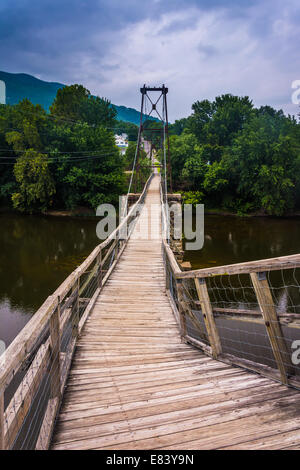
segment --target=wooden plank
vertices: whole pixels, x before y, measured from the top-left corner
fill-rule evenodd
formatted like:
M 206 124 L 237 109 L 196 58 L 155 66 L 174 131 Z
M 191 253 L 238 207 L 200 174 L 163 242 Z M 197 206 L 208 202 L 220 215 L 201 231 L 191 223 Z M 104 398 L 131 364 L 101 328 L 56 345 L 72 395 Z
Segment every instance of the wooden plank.
M 230 446 L 223 447 L 222 450 L 277 450 L 288 447 L 296 445 L 296 447 L 300 447 L 300 428 L 283 433 L 277 430 L 271 431 L 269 435 L 262 438 L 252 440 Z
M 50 373 L 50 397 L 53 398 L 57 397 L 60 398 L 60 380 L 61 372 L 60 355 L 61 339 L 60 316 L 60 298 L 58 298 L 58 304 L 57 308 L 52 315 L 50 319 L 50 346 L 51 350 Z
M 163 239 L 163 248 L 165 253 L 167 257 L 173 274 L 175 275 L 179 275 L 181 274 L 181 270 L 173 253 L 170 247 L 167 242 Z
M 205 405 L 201 404 L 201 398 L 197 398 L 179 402 L 175 400 L 168 405 L 163 405 L 159 407 L 145 407 L 130 411 L 126 411 L 127 421 L 122 418 L 122 411 L 100 417 L 96 419 L 91 418 L 85 422 L 84 418 L 65 422 L 60 425 L 59 432 L 57 436 L 60 442 L 71 442 L 75 440 L 96 438 L 108 434 L 114 429 L 118 429 L 118 434 L 128 430 L 128 426 L 135 431 L 137 435 L 144 430 L 153 426 L 164 425 L 168 426 L 176 431 L 177 427 L 184 421 L 188 421 L 194 418 L 200 421 L 202 416 L 205 420 L 209 416 L 216 416 L 217 411 L 228 415 L 236 410 L 236 400 L 240 400 L 241 404 L 247 404 L 248 408 L 258 409 L 259 405 L 265 406 L 266 411 L 272 407 L 265 404 L 266 400 L 284 399 L 280 390 L 273 390 L 267 393 L 264 388 L 258 388 L 253 396 L 247 396 L 247 389 L 237 392 L 232 399 L 224 400 L 224 395 L 217 395 L 214 404 L 212 394 L 208 395 L 208 400 Z M 288 397 L 291 392 L 286 392 Z
M 65 385 L 68 375 L 72 360 L 76 345 L 76 338 L 72 338 L 70 342 L 67 349 L 66 353 L 63 354 L 64 359 L 62 363 L 61 374 L 61 396 L 63 393 Z
M 148 394 L 153 392 L 160 393 L 170 390 L 175 391 L 181 388 L 191 388 L 200 385 L 204 385 L 209 388 L 217 384 L 224 383 L 224 379 L 229 378 L 248 378 L 250 373 L 241 369 L 229 367 L 221 367 L 203 373 L 201 376 L 192 378 L 187 382 L 187 376 L 177 377 L 176 383 L 172 377 L 160 377 L 141 382 L 137 381 L 131 381 L 128 383 L 120 383 L 117 390 L 113 381 L 109 382 L 99 381 L 87 383 L 74 383 L 68 382 L 65 398 L 69 400 L 77 403 L 85 401 L 85 393 L 97 394 L 99 400 L 108 403 L 112 401 L 110 392 L 119 393 L 123 400 L 127 396 L 129 401 L 135 401 L 138 396 L 146 393 Z M 79 394 L 82 397 L 79 399 Z
M 180 282 L 177 282 L 176 288 L 177 290 L 178 302 L 178 306 L 180 325 L 180 330 L 181 338 L 184 339 L 187 333 L 187 329 L 185 312 L 183 304 L 184 300 L 183 295 L 183 290 L 181 285 Z
M 198 340 L 194 338 L 189 335 L 187 335 L 186 338 L 187 343 L 189 343 L 203 351 L 206 355 L 207 354 L 212 357 L 212 348 L 203 342 Z
M 249 373 L 238 368 L 220 367 L 213 370 L 204 371 L 201 376 L 189 377 L 189 381 L 186 373 L 181 377 L 178 376 L 176 382 L 174 382 L 174 376 L 150 378 L 143 381 L 122 381 L 118 382 L 118 389 L 122 396 L 126 396 L 130 397 L 130 401 L 135 401 L 138 395 L 154 391 L 162 391 L 181 388 L 188 384 L 190 387 L 205 384 L 209 387 L 214 386 L 220 386 L 224 378 L 229 377 L 247 378 Z M 81 393 L 84 401 L 84 393 L 91 391 L 97 391 L 99 395 L 103 397 L 103 403 L 106 398 L 106 403 L 111 402 L 110 393 L 111 389 L 116 393 L 116 387 L 114 381 L 94 381 L 77 383 L 69 381 L 66 392 L 66 398 L 70 399 L 77 396 Z
M 59 403 L 59 399 L 57 398 L 51 398 L 48 403 L 44 418 L 40 430 L 35 449 L 38 450 L 48 450 L 50 442 L 53 430 L 55 417 L 56 415 Z
M 72 308 L 68 308 L 63 311 L 63 312 L 60 319 L 60 335 L 62 335 L 64 331 L 65 326 L 68 322 L 69 321 L 72 314 Z
M 6 388 L 17 372 L 26 358 L 31 352 L 38 338 L 51 314 L 56 306 L 57 300 L 53 300 L 51 295 L 44 303 L 37 313 L 32 317 L 12 343 L 8 347 L 6 351 L 6 360 L 4 365 L 0 372 L 0 388 Z
M 100 291 L 102 287 L 103 270 L 102 257 L 102 249 L 101 249 L 97 257 L 97 263 L 98 274 L 97 278 L 98 282 L 98 287 Z
M 292 269 L 300 267 L 300 253 L 295 255 L 285 256 L 281 257 L 249 262 L 222 266 L 197 270 L 186 271 L 178 273 L 175 273 L 176 278 L 180 279 L 205 278 L 212 276 L 246 274 L 256 272 L 271 271 L 285 269 Z
M 4 436 L 5 438 L 4 424 L 5 420 L 4 419 L 4 410 L 5 412 L 4 405 L 4 391 L 3 389 L 1 390 L 0 388 L 0 450 L 5 450 L 5 445 Z
M 97 288 L 85 310 L 79 321 L 78 330 L 80 336 L 83 327 L 92 309 L 93 308 L 98 297 L 100 292 L 100 288 Z
M 176 445 L 184 441 L 183 449 L 190 442 L 203 440 L 205 446 L 210 446 L 215 436 L 219 445 L 230 439 L 227 431 L 230 426 L 235 439 L 240 421 L 246 440 L 255 433 L 256 437 L 273 429 L 274 423 L 295 425 L 297 418 L 290 424 L 290 417 L 300 402 L 300 397 L 296 392 L 268 379 L 232 366 L 231 358 L 219 354 L 219 359 L 228 363 L 213 360 L 208 355 L 212 355 L 212 348 L 186 335 L 185 340 L 193 345 L 182 343 L 174 322 L 174 315 L 170 301 L 170 293 L 165 292 L 164 275 L 160 242 L 137 240 L 131 238 L 121 260 L 112 272 L 92 310 L 79 340 L 67 384 L 65 396 L 55 432 L 52 449 L 88 449 L 95 448 L 118 449 L 150 449 Z M 158 180 L 154 179 L 145 205 L 159 201 L 159 195 L 156 191 Z M 186 300 L 179 286 L 180 306 L 187 313 Z M 140 225 L 144 223 L 146 215 L 143 211 L 139 220 Z M 206 355 L 198 352 L 193 346 L 201 347 Z M 262 419 L 265 427 L 259 425 Z
M 200 281 L 197 277 L 194 280 L 199 300 L 201 304 L 201 308 L 203 317 L 208 335 L 213 357 L 215 359 L 221 354 L 222 350 L 221 343 L 217 328 L 213 314 L 208 292 L 207 287 L 205 280 Z
M 293 372 L 288 352 L 278 319 L 268 281 L 265 275 L 261 275 L 257 273 L 251 273 L 250 275 L 266 327 L 267 332 L 278 369 L 280 372 L 281 379 L 283 383 L 288 384 L 288 379 L 287 374 Z
M 223 319 L 247 322 L 261 324 L 265 324 L 262 316 L 261 311 L 255 311 L 244 309 L 237 309 L 217 308 L 213 308 L 213 312 L 215 317 L 219 317 Z M 300 328 L 300 314 L 285 313 L 281 313 L 277 312 L 278 321 L 280 325 L 285 326 L 289 328 Z
M 98 255 L 101 250 L 106 247 L 115 236 L 122 228 L 132 218 L 137 206 L 143 198 L 147 190 L 152 177 L 152 174 L 148 179 L 140 198 L 134 206 L 130 210 L 127 216 L 117 228 L 106 240 L 96 247 L 93 251 L 78 268 L 71 273 L 52 295 L 48 297 L 42 305 L 29 321 L 7 349 L 7 360 L 4 367 L 0 372 L 0 388 L 6 387 L 18 370 L 24 360 L 34 346 L 41 332 L 45 326 L 56 306 L 57 297 L 64 298 L 67 293 L 78 280 L 82 272 L 85 272 Z
M 122 413 L 126 412 L 127 419 L 133 420 L 147 416 L 152 417 L 165 413 L 167 420 L 173 422 L 178 419 L 198 417 L 237 409 L 237 400 L 240 404 L 240 408 L 246 405 L 262 402 L 277 398 L 282 399 L 286 397 L 291 405 L 297 402 L 297 398 L 292 390 L 285 388 L 284 393 L 278 384 L 270 388 L 267 378 L 260 381 L 253 376 L 251 381 L 241 380 L 231 381 L 228 377 L 224 389 L 218 387 L 217 392 L 211 390 L 214 381 L 196 386 L 172 390 L 168 392 L 158 392 L 149 400 L 146 393 L 137 395 L 137 401 L 133 401 L 131 395 L 122 396 L 122 402 L 116 399 L 105 402 L 96 399 L 93 395 L 84 402 L 78 402 L 70 401 L 67 396 L 60 420 L 60 429 L 68 430 L 105 423 L 123 421 Z M 133 428 L 138 429 L 140 421 L 132 422 Z M 158 420 L 153 423 L 148 422 L 142 424 L 151 425 L 160 424 Z
M 212 405 L 212 413 L 204 413 L 187 419 L 154 425 L 148 425 L 138 429 L 132 420 L 127 421 L 127 430 L 119 431 L 119 422 L 108 426 L 103 425 L 103 430 L 101 434 L 98 428 L 96 437 L 75 439 L 52 446 L 56 449 L 104 449 L 108 448 L 121 449 L 155 449 L 167 446 L 173 443 L 188 441 L 202 437 L 203 444 L 202 448 L 208 448 L 215 439 L 214 445 L 216 449 L 223 442 L 238 436 L 239 440 L 246 435 L 257 436 L 259 432 L 270 430 L 270 426 L 274 426 L 274 420 L 279 424 L 282 419 L 282 427 L 287 423 L 290 429 L 300 424 L 299 416 L 292 419 L 288 415 L 285 420 L 283 407 L 291 413 L 296 403 L 299 403 L 299 399 L 288 396 L 274 401 L 266 400 L 263 405 L 258 403 L 238 409 L 234 409 L 227 413 L 214 413 Z M 279 409 L 278 404 L 283 405 Z M 87 433 L 90 427 L 86 427 Z
M 20 429 L 23 424 L 39 386 L 46 372 L 50 357 L 50 341 L 47 341 L 46 344 L 42 344 L 35 356 L 32 363 L 29 368 L 7 407 L 5 413 L 5 448 L 10 449 Z
M 154 447 L 157 449 L 163 449 L 174 450 L 178 449 L 193 450 L 222 450 L 228 442 L 228 435 L 230 432 L 230 441 L 232 445 L 240 444 L 249 440 L 257 438 L 258 434 L 263 438 L 268 437 L 274 428 L 278 431 L 282 433 L 297 429 L 299 426 L 297 419 L 283 420 L 281 423 L 276 420 L 276 415 L 269 414 L 265 417 L 259 417 L 255 424 L 255 417 L 249 417 L 238 419 L 227 425 L 227 434 L 225 431 L 225 426 L 221 424 L 201 429 L 202 437 L 193 431 L 184 432 L 172 435 L 170 437 L 169 444 L 166 439 L 160 440 L 160 446 Z M 122 449 L 119 445 L 115 450 Z M 273 418 L 273 424 L 269 421 Z M 244 447 L 244 450 L 248 450 L 248 447 Z
M 266 365 L 257 363 L 243 358 L 239 358 L 235 356 L 226 353 L 226 354 L 223 353 L 218 359 L 228 364 L 236 365 L 243 368 L 254 372 L 277 381 L 281 381 L 280 371 L 272 368 Z M 289 376 L 289 384 L 295 388 L 300 390 L 300 376 L 294 376 Z

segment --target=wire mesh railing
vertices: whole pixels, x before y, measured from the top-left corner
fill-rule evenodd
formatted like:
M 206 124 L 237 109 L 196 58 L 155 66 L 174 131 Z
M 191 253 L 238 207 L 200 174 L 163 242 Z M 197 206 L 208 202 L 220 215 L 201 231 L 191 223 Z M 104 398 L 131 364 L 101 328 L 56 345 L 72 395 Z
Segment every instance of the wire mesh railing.
M 97 246 L 81 265 L 74 271 L 44 303 L 3 354 L 0 358 L 0 449 L 48 449 L 56 417 L 58 412 L 78 337 L 97 298 L 119 259 L 131 234 L 145 199 L 146 193 L 152 177 L 151 174 L 139 199 L 131 208 L 118 227 L 104 242 Z
M 166 289 L 179 325 L 183 341 L 189 342 L 214 358 L 232 364 L 238 365 L 272 378 L 286 384 L 300 389 L 300 254 L 278 258 L 190 271 L 182 271 L 168 243 L 167 228 L 163 232 L 163 254 L 165 262 Z M 168 208 L 167 204 L 162 204 L 162 227 L 166 226 L 168 219 L 166 212 Z

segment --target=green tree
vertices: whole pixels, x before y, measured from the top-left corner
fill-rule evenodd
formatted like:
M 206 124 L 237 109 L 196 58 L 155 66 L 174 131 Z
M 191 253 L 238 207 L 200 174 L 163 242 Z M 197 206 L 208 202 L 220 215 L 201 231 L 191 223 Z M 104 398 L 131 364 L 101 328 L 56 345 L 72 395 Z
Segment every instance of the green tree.
M 81 85 L 75 84 L 73 85 L 64 87 L 58 90 L 56 97 L 53 103 L 50 107 L 50 111 L 52 115 L 57 116 L 62 118 L 76 121 L 81 119 L 82 108 L 84 104 L 89 98 L 90 94 L 89 90 L 88 90 Z
M 174 124 L 170 124 L 169 127 L 169 135 L 181 135 L 185 129 L 191 131 L 190 126 L 191 121 L 191 117 L 187 117 L 189 118 L 184 118 L 177 120 L 175 120 Z
M 52 198 L 55 193 L 55 184 L 51 177 L 46 156 L 37 152 L 33 149 L 30 149 L 20 156 L 14 166 L 14 172 L 16 180 L 18 184 L 18 192 L 13 193 L 12 198 L 13 204 L 15 208 L 23 212 L 26 211 L 30 213 L 37 211 L 45 212 L 52 203 Z
M 117 113 L 115 109 L 111 105 L 110 101 L 99 97 L 95 97 L 90 94 L 90 91 L 83 87 L 82 85 L 75 84 L 70 86 L 66 86 L 58 90 L 56 98 L 50 108 L 51 115 L 70 121 L 82 121 L 97 126 L 102 125 L 106 127 L 114 127 Z
M 63 128 L 68 137 L 64 141 L 68 143 L 69 149 L 65 154 L 58 154 L 56 163 L 52 165 L 59 197 L 55 203 L 60 206 L 65 206 L 72 209 L 79 205 L 95 208 L 101 203 L 106 202 L 118 202 L 118 196 L 125 191 L 125 177 L 124 172 L 125 164 L 125 160 L 115 145 L 114 134 L 101 126 L 96 127 L 92 127 L 85 123 L 78 123 L 71 128 Z M 75 155 L 69 152 L 78 152 Z M 51 156 L 56 155 L 53 152 Z M 96 153 L 93 149 L 97 149 Z
M 263 114 L 255 117 L 246 125 L 240 135 L 235 139 L 227 157 L 228 171 L 231 176 L 231 180 L 236 187 L 236 192 L 244 201 L 251 202 L 255 208 L 269 214 L 280 215 L 294 208 L 296 199 L 296 189 L 300 174 L 298 151 L 292 138 L 285 133 L 289 127 L 284 123 L 282 130 L 276 121 L 268 114 Z M 295 125 L 290 120 L 289 125 Z
M 179 137 L 175 135 L 170 137 L 170 149 L 172 173 L 172 179 L 178 188 L 187 189 L 200 189 L 197 185 L 201 186 L 207 166 L 207 162 L 203 156 L 203 150 L 199 144 L 195 136 L 184 131 Z
M 136 152 L 136 148 L 137 144 L 136 142 L 129 142 L 125 155 L 126 166 L 126 170 L 132 170 Z M 146 153 L 142 148 L 140 149 L 139 162 L 140 162 L 146 159 Z
M 253 113 L 253 105 L 251 100 L 247 97 L 240 97 L 227 94 L 217 97 L 213 103 L 207 100 L 198 101 L 192 105 L 193 113 L 190 120 L 190 129 L 198 139 L 200 143 L 207 144 L 214 146 L 225 147 L 231 144 L 233 139 L 249 119 Z

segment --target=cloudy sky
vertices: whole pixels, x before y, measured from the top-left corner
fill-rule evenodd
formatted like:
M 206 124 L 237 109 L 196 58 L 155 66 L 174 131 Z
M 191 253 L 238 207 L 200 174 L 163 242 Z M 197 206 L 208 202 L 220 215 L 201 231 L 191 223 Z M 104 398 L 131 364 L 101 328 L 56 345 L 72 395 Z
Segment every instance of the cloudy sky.
M 168 105 L 171 120 L 189 115 L 192 103 L 198 99 L 212 99 L 223 92 L 250 96 L 256 105 L 269 104 L 288 113 L 298 114 L 298 106 L 292 103 L 292 82 L 300 79 L 300 0 L 55 0 L 0 0 L 0 70 L 32 74 L 44 80 L 66 83 L 81 83 L 93 93 L 109 98 L 113 103 L 139 108 L 140 99 L 139 88 L 142 84 L 155 85 L 166 84 L 169 88 Z

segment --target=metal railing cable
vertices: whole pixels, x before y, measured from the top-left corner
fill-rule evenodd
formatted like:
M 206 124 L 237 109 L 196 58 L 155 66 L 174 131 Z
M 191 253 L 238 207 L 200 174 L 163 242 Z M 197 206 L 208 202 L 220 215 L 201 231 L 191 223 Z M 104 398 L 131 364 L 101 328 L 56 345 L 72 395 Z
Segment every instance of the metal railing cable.
M 104 242 L 100 243 L 78 268 L 74 271 L 44 303 L 6 350 L 5 357 L 0 368 L 0 449 L 48 449 L 54 424 L 60 405 L 77 339 L 99 294 L 117 263 L 135 226 L 147 193 L 147 189 L 152 179 L 151 174 L 138 200 L 130 209 L 126 217 Z
M 300 343 L 299 339 L 300 319 L 300 254 L 277 258 L 189 271 L 182 271 L 177 262 L 168 242 L 167 217 L 168 206 L 163 203 L 163 192 L 161 187 L 162 223 L 162 248 L 164 258 L 166 289 L 184 341 L 192 344 L 211 356 L 224 362 L 237 365 L 256 372 L 285 384 L 300 388 Z

